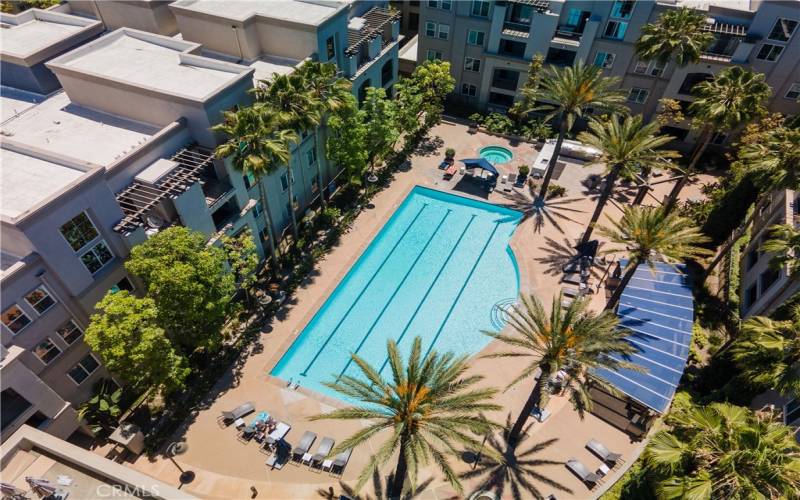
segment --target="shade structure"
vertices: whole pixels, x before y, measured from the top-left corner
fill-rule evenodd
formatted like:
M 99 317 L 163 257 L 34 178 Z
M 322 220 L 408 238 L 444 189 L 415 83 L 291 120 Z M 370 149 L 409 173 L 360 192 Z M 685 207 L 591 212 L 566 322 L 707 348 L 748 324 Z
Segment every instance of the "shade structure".
M 495 167 L 487 160 L 484 158 L 476 158 L 474 159 L 466 159 L 458 160 L 465 164 L 466 169 L 476 168 L 480 168 L 489 172 L 498 177 L 499 173 Z
M 594 369 L 592 374 L 603 379 L 627 395 L 659 413 L 664 413 L 669 406 L 685 368 L 692 336 L 694 314 L 691 284 L 683 266 L 674 266 L 660 262 L 655 264 L 655 272 L 646 264 L 640 265 L 621 297 L 617 312 L 621 326 L 632 332 L 626 339 L 639 350 L 630 356 L 614 355 L 618 359 L 624 359 L 646 369 L 643 373 L 625 369 L 616 370 Z

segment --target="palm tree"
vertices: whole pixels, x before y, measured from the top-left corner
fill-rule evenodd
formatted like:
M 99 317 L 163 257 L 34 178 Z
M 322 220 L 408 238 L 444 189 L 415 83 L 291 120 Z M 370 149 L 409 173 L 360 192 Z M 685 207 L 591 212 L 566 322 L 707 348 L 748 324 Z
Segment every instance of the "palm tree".
M 660 207 L 635 206 L 623 208 L 623 217 L 618 221 L 612 221 L 609 227 L 599 227 L 600 233 L 612 242 L 624 246 L 607 251 L 607 253 L 625 251 L 630 255 L 625 270 L 625 274 L 606 305 L 606 309 L 613 309 L 617 305 L 622 294 L 640 264 L 646 263 L 654 270 L 656 261 L 675 263 L 691 258 L 697 258 L 712 253 L 699 245 L 709 242 L 709 238 L 703 235 L 690 219 L 672 213 L 668 214 Z
M 686 409 L 678 408 L 671 417 L 672 429 L 661 431 L 653 437 L 643 455 L 650 477 L 656 476 L 667 477 L 659 481 L 656 488 L 659 498 L 696 500 L 716 498 L 737 499 L 768 498 L 796 498 L 800 487 L 800 448 L 790 428 L 774 420 L 772 415 L 754 413 L 746 408 L 734 406 L 728 403 L 714 403 L 708 406 L 692 406 Z
M 689 110 L 695 122 L 701 124 L 697 145 L 690 158 L 688 165 L 669 195 L 664 205 L 667 212 L 673 209 L 683 188 L 690 178 L 707 147 L 716 133 L 730 131 L 764 113 L 763 102 L 770 97 L 772 90 L 765 80 L 765 74 L 755 73 L 740 66 L 732 66 L 722 70 L 714 79 L 699 83 L 693 87 L 692 91 L 696 98 L 689 106 Z
M 294 132 L 282 130 L 274 131 L 273 115 L 266 115 L 252 107 L 242 107 L 235 111 L 226 111 L 222 122 L 211 129 L 225 134 L 229 139 L 215 149 L 215 155 L 219 158 L 231 158 L 233 169 L 253 177 L 258 186 L 260 202 L 267 232 L 271 256 L 276 269 L 281 268 L 277 252 L 277 247 L 271 213 L 262 180 L 282 165 L 289 161 L 290 156 L 288 144 L 295 139 Z
M 681 67 L 698 62 L 702 53 L 712 44 L 715 38 L 713 34 L 705 29 L 707 25 L 707 18 L 701 13 L 689 8 L 684 7 L 663 12 L 655 23 L 645 24 L 642 28 L 642 33 L 635 44 L 635 50 L 638 57 L 643 60 L 648 61 L 655 60 L 666 66 L 671 60 Z
M 519 304 L 510 309 L 508 322 L 514 333 L 483 332 L 515 349 L 509 351 L 486 355 L 490 358 L 507 357 L 531 357 L 532 361 L 508 387 L 514 385 L 534 375 L 538 371 L 539 375 L 508 437 L 509 442 L 518 443 L 523 427 L 534 409 L 541 411 L 545 407 L 549 393 L 548 382 L 561 371 L 564 387 L 569 393 L 571 401 L 581 416 L 591 406 L 586 375 L 587 369 L 601 367 L 614 370 L 622 367 L 636 370 L 633 364 L 611 357 L 615 353 L 627 354 L 635 352 L 635 347 L 624 339 L 628 333 L 617 327 L 618 319 L 612 312 L 605 311 L 598 315 L 588 310 L 588 299 L 573 300 L 566 308 L 562 308 L 563 296 L 559 294 L 553 298 L 549 313 L 535 296 L 522 296 Z
M 742 338 L 736 341 L 731 349 L 733 357 L 742 371 L 744 377 L 756 385 L 772 388 L 786 395 L 800 399 L 800 305 L 794 308 L 792 320 L 778 321 L 766 317 L 754 316 L 745 321 L 742 326 Z
M 782 189 L 800 189 L 800 130 L 783 127 L 779 127 L 764 135 L 764 140 L 745 144 L 740 147 L 738 154 L 739 161 L 743 163 L 746 169 L 756 174 L 757 184 L 761 192 L 769 195 L 772 191 Z M 708 277 L 713 270 L 730 251 L 735 244 L 746 232 L 760 211 L 756 208 L 744 223 L 740 225 L 725 245 L 705 271 L 704 277 Z M 769 198 L 765 197 L 761 203 L 766 202 Z
M 622 119 L 614 114 L 607 122 L 594 119 L 589 120 L 589 131 L 580 133 L 577 137 L 580 141 L 601 151 L 601 156 L 595 163 L 605 164 L 605 184 L 589 224 L 582 238 L 581 243 L 588 241 L 607 201 L 612 195 L 615 183 L 618 177 L 632 178 L 641 173 L 645 174 L 655 166 L 664 165 L 667 159 L 679 156 L 675 151 L 657 151 L 658 148 L 671 141 L 673 137 L 658 134 L 660 126 L 656 121 L 644 125 L 642 115 Z
M 360 488 L 394 453 L 399 452 L 392 483 L 388 489 L 388 498 L 395 499 L 400 497 L 405 481 L 409 476 L 413 485 L 419 467 L 433 461 L 440 469 L 450 484 L 460 492 L 462 487 L 447 459 L 447 453 L 458 454 L 457 444 L 473 450 L 479 449 L 480 443 L 471 434 L 482 436 L 499 427 L 483 417 L 483 412 L 497 410 L 501 407 L 490 402 L 497 392 L 494 388 L 474 388 L 484 378 L 479 375 L 467 375 L 467 356 L 457 357 L 451 352 L 440 354 L 433 350 L 423 359 L 421 341 L 417 336 L 414 341 L 405 367 L 394 340 L 388 341 L 388 357 L 393 377 L 386 381 L 376 369 L 354 353 L 351 358 L 360 368 L 363 378 L 344 375 L 326 385 L 349 399 L 360 401 L 362 405 L 336 410 L 312 417 L 311 420 L 327 419 L 344 420 L 368 420 L 373 422 L 338 445 L 331 455 L 363 444 L 383 431 L 390 431 L 388 438 L 361 473 L 356 490 Z
M 299 144 L 298 132 L 306 131 L 313 126 L 312 114 L 308 111 L 312 109 L 308 93 L 304 91 L 305 87 L 304 78 L 296 73 L 289 75 L 276 75 L 270 80 L 263 80 L 252 90 L 256 98 L 255 109 L 274 118 L 270 121 L 273 125 L 275 130 L 288 131 L 283 136 L 292 138 L 291 143 L 287 145 L 290 153 L 287 162 L 287 177 L 290 220 L 295 243 L 299 238 L 294 203 L 294 194 L 293 190 L 294 178 L 292 164 L 292 152 Z
M 775 254 L 769 263 L 775 268 L 780 269 L 788 265 L 788 272 L 790 276 L 796 276 L 800 275 L 800 229 L 791 224 L 772 225 L 769 230 L 771 238 L 764 242 L 761 248 L 763 251 Z
M 338 70 L 334 64 L 308 61 L 298 70 L 304 80 L 309 97 L 309 115 L 314 123 L 315 129 L 315 143 L 317 162 L 317 172 L 321 203 L 324 208 L 327 204 L 325 193 L 325 186 L 322 170 L 322 163 L 326 158 L 324 146 L 326 142 L 327 122 L 329 114 L 337 111 L 346 105 L 346 96 L 350 95 L 351 83 L 347 80 L 338 76 Z
M 624 92 L 612 88 L 619 83 L 620 79 L 602 76 L 601 69 L 592 65 L 587 66 L 581 60 L 573 66 L 564 68 L 551 67 L 536 89 L 532 87 L 524 90 L 523 97 L 531 102 L 542 101 L 552 103 L 534 107 L 530 111 L 547 111 L 545 122 L 557 117 L 559 124 L 559 130 L 552 157 L 550 159 L 537 200 L 538 205 L 543 205 L 548 187 L 564 140 L 578 118 L 582 118 L 590 107 L 597 112 L 612 111 L 626 112 L 623 106 L 626 97 Z

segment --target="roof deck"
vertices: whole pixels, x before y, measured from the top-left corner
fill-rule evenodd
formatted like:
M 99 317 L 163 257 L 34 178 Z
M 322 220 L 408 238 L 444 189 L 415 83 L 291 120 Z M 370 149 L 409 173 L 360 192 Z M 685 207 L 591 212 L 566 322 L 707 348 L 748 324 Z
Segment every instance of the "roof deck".
M 57 71 L 64 70 L 90 78 L 98 78 L 195 101 L 205 101 L 249 72 L 248 68 L 225 62 L 200 56 L 198 44 L 126 28 L 122 28 L 49 62 L 48 66 Z
M 29 65 L 35 64 L 50 56 L 67 49 L 102 31 L 102 23 L 94 20 L 66 14 L 35 9 L 31 9 L 19 14 L 1 14 L 0 19 L 2 45 L 0 49 L 3 59 L 10 59 L 16 63 L 25 62 Z
M 256 0 L 235 2 L 212 0 L 180 0 L 171 6 L 213 16 L 242 22 L 256 16 L 310 26 L 319 26 L 342 7 L 350 3 L 346 1 L 324 0 Z

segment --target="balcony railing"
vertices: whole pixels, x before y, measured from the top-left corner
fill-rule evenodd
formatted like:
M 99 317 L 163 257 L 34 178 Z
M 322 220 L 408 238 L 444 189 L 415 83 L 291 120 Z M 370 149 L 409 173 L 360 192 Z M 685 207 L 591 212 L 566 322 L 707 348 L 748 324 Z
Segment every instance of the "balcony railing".
M 518 82 L 519 80 L 498 78 L 494 78 L 491 83 L 492 87 L 500 88 L 505 90 L 516 91 Z
M 559 38 L 576 41 L 580 41 L 582 36 L 582 32 L 576 32 L 573 27 L 565 26 L 559 26 L 555 34 L 555 38 Z
M 529 33 L 530 29 L 530 23 L 522 23 L 509 21 L 505 21 L 503 27 L 504 30 L 506 30 L 518 32 Z

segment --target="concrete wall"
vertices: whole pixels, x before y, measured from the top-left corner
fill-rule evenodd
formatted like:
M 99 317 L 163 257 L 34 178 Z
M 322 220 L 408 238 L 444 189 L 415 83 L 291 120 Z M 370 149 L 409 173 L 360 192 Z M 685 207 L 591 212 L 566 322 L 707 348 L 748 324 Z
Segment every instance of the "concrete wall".
M 60 88 L 60 83 L 53 73 L 41 63 L 31 67 L 23 66 L 6 61 L 0 61 L 0 73 L 3 85 L 8 86 L 41 94 L 48 94 Z
M 68 0 L 69 7 L 75 12 L 91 16 L 103 22 L 109 31 L 122 27 L 133 28 L 148 32 L 171 36 L 179 32 L 174 16 L 168 5 L 172 0 L 126 0 L 122 1 L 112 0 Z

